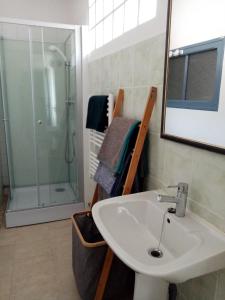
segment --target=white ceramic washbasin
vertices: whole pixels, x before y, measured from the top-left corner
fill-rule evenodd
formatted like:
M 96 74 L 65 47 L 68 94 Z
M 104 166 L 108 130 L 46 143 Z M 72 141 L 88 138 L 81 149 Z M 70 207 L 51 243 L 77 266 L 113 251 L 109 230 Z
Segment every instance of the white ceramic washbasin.
M 151 248 L 157 247 L 163 222 L 163 215 L 172 204 L 157 202 L 157 192 L 145 192 L 136 194 L 108 199 L 95 204 L 93 208 L 93 216 L 96 224 L 103 237 L 114 252 L 121 260 L 136 272 L 166 281 L 175 283 L 182 282 L 192 278 L 225 268 L 225 234 L 216 229 L 187 210 L 185 217 L 178 217 L 167 212 L 165 218 L 161 249 L 164 255 L 160 258 L 156 258 L 149 255 L 147 251 Z

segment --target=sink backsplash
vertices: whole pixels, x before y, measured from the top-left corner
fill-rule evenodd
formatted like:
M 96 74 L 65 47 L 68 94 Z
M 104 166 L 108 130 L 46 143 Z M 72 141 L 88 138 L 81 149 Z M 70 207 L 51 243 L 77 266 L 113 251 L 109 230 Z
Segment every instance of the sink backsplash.
M 120 87 L 125 89 L 125 97 L 123 114 L 130 117 L 141 118 L 145 105 L 149 87 L 153 85 L 158 88 L 158 95 L 156 104 L 150 126 L 149 136 L 150 140 L 149 159 L 149 165 L 150 175 L 146 182 L 146 190 L 164 188 L 168 185 L 175 184 L 179 182 L 187 182 L 189 185 L 189 192 L 188 207 L 195 213 L 206 219 L 206 220 L 225 232 L 225 156 L 199 149 L 165 140 L 160 138 L 160 129 L 162 100 L 163 78 L 164 56 L 165 34 L 162 34 L 115 53 L 90 62 L 88 66 L 89 78 L 89 94 L 110 93 L 115 94 Z M 225 290 L 225 270 L 189 281 L 186 283 L 179 285 L 179 299 L 186 300 L 224 300 Z M 87 173 L 85 177 L 87 196 L 90 183 Z

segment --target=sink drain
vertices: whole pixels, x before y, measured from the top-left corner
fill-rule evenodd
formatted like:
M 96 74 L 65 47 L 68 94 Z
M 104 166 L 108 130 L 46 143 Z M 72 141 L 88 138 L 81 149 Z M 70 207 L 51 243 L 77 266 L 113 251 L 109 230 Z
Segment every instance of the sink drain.
M 151 248 L 148 250 L 148 254 L 153 257 L 157 258 L 161 258 L 163 255 L 163 253 L 160 249 L 156 248 Z

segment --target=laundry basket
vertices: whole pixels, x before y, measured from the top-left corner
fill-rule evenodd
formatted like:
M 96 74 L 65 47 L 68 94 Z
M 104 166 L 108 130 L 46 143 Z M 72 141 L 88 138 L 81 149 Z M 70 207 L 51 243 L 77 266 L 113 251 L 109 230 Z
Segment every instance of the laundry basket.
M 72 221 L 72 246 L 73 270 L 78 290 L 82 300 L 94 300 L 95 295 L 107 250 L 107 245 L 98 230 L 90 213 L 84 212 L 73 214 Z M 113 260 L 112 266 L 104 295 L 104 300 L 133 300 L 134 280 L 135 276 L 134 271 L 125 265 L 120 259 L 115 256 Z

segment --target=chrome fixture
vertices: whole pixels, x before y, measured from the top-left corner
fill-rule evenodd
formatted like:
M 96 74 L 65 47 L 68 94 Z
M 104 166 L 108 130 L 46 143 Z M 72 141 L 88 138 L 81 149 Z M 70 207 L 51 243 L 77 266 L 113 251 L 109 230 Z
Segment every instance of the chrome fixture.
M 61 56 L 64 61 L 66 65 L 70 65 L 65 55 L 64 54 L 59 48 L 54 45 L 51 45 L 47 48 L 51 51 L 56 52 Z
M 66 135 L 65 148 L 65 152 L 64 154 L 66 163 L 71 164 L 74 160 L 75 154 L 75 150 L 74 139 L 75 133 L 70 133 L 69 123 L 70 119 L 70 105 L 74 104 L 70 96 L 70 77 L 71 65 L 65 54 L 56 46 L 51 44 L 48 48 L 49 51 L 56 52 L 63 60 L 65 64 L 65 69 L 66 93 L 66 97 L 65 101 L 66 107 Z M 72 148 L 71 153 L 70 155 L 70 149 Z
M 177 217 L 184 217 L 185 215 L 186 207 L 188 192 L 188 184 L 186 183 L 178 183 L 178 185 L 174 186 L 168 186 L 168 188 L 177 188 L 177 195 L 172 197 L 173 196 L 160 195 L 159 193 L 158 197 L 158 201 L 161 202 L 176 203 L 176 211 L 175 213 Z

